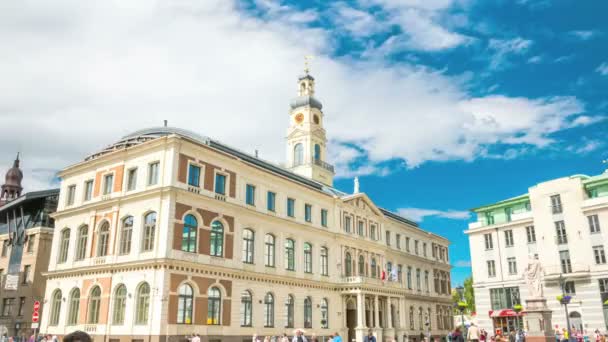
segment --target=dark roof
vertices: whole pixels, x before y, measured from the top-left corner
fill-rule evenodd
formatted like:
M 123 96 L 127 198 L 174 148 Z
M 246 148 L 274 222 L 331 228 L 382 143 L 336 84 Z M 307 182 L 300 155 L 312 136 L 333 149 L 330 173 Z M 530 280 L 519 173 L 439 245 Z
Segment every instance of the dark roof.
M 58 196 L 60 189 L 49 189 L 47 190 L 29 192 L 7 203 L 0 207 L 0 212 L 18 205 L 26 204 L 31 201 L 36 199 L 48 197 L 53 196 Z
M 379 208 L 382 212 L 385 215 L 393 219 L 412 226 L 419 227 L 418 223 L 415 222 L 395 213 L 383 208 Z
M 291 101 L 290 106 L 293 110 L 294 109 L 299 107 L 308 106 L 322 110 L 322 106 L 321 102 L 312 96 L 306 95 L 302 95 L 304 96 L 299 96 L 295 98 Z

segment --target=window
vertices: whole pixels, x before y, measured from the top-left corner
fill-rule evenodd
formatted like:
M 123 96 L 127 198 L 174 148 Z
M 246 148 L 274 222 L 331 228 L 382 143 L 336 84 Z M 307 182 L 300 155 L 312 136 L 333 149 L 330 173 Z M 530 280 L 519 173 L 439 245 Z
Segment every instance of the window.
M 286 317 L 285 328 L 293 328 L 294 326 L 294 307 L 295 303 L 294 298 L 292 295 L 288 295 L 285 301 L 285 311 L 287 316 Z
M 155 234 L 156 222 L 156 212 L 151 212 L 146 215 L 144 219 L 144 227 L 142 245 L 142 251 L 151 251 L 154 247 Z
M 364 257 L 363 255 L 359 255 L 358 262 L 358 275 L 360 276 L 364 276 L 365 274 L 365 262 Z
M 396 234 L 395 239 L 397 249 L 401 249 L 401 236 L 400 234 Z
M 485 212 L 485 218 L 487 225 L 493 225 L 495 223 L 494 216 L 492 212 Z
M 373 258 L 371 260 L 371 274 L 372 278 L 376 278 L 377 276 L 377 267 L 376 260 L 377 259 Z
M 273 327 L 274 325 L 274 298 L 273 296 L 270 292 L 265 295 L 264 300 L 264 327 Z
M 376 240 L 377 240 L 377 229 L 375 224 L 370 224 L 370 235 L 371 239 Z
M 502 288 L 490 289 L 491 306 L 492 310 L 498 310 L 508 308 L 513 308 L 513 306 L 517 304 L 521 304 L 520 300 L 519 287 L 500 287 Z
M 216 173 L 215 178 L 215 193 L 222 195 L 226 195 L 225 187 L 226 189 L 226 177 L 224 174 Z
M 357 232 L 358 235 L 360 236 L 364 236 L 365 234 L 364 226 L 364 222 L 362 221 L 358 221 Z
M 189 164 L 188 177 L 188 185 L 196 187 L 200 187 L 200 174 L 201 168 L 198 166 L 193 164 Z
M 390 231 L 386 231 L 385 234 L 386 245 L 389 246 L 391 245 L 391 240 L 390 242 L 391 235 Z
M 495 265 L 495 261 L 493 260 L 489 260 L 488 262 L 487 260 L 487 265 L 488 277 L 495 277 L 496 275 Z
M 287 270 L 294 271 L 295 269 L 295 244 L 294 240 L 288 238 L 285 242 L 285 267 Z
M 143 283 L 138 287 L 136 295 L 136 307 L 135 324 L 140 325 L 147 324 L 148 320 L 148 316 L 150 303 L 150 287 L 147 283 Z
M 92 199 L 93 189 L 94 180 L 86 180 L 84 186 L 84 201 L 88 201 Z
M 182 232 L 182 237 L 181 250 L 187 252 L 196 253 L 197 238 L 198 224 L 196 217 L 190 214 L 187 214 L 184 219 L 184 226 Z
M 241 293 L 241 327 L 252 327 L 252 294 L 246 290 Z
M 421 271 L 420 269 L 416 269 L 416 287 L 418 291 L 421 291 Z
M 305 204 L 305 221 L 308 222 L 312 222 L 312 206 L 309 204 Z
M 590 233 L 599 233 L 600 231 L 600 226 L 599 222 L 598 215 L 591 215 L 587 217 L 588 219 L 590 231 Z
M 7 317 L 12 315 L 12 309 L 14 305 L 15 298 L 4 298 L 3 300 L 2 313 L 2 317 Z
M 349 277 L 353 275 L 352 272 L 352 259 L 351 254 L 347 252 L 345 255 L 344 270 L 345 268 L 345 276 Z
M 412 289 L 412 267 L 408 266 L 407 269 L 407 287 L 408 289 Z
M 193 291 L 191 286 L 187 284 L 182 284 L 178 290 L 178 299 L 177 322 L 179 324 L 192 324 L 193 302 Z
M 221 301 L 221 295 L 220 290 L 216 287 L 211 287 L 208 291 L 208 310 L 207 325 L 220 325 Z
M 329 328 L 328 315 L 328 302 L 327 298 L 323 298 L 321 302 L 320 312 L 321 314 L 321 328 L 325 329 Z
M 312 328 L 312 301 L 310 297 L 306 297 L 304 301 L 304 328 Z
M 57 326 L 59 322 L 60 312 L 61 310 L 62 294 L 60 290 L 55 290 L 52 297 L 51 304 L 51 310 L 50 314 L 49 325 L 53 326 Z
M 113 179 L 114 175 L 112 174 L 107 174 L 104 176 L 103 189 L 103 194 L 106 195 L 111 194 L 113 189 Z
M 312 273 L 312 245 L 309 243 L 305 243 L 304 246 L 304 272 L 307 273 Z
M 319 144 L 315 144 L 314 149 L 314 157 L 315 161 L 320 161 L 321 159 L 321 149 Z M 318 118 L 315 114 L 314 118 L 316 124 L 318 124 Z
M 571 273 L 572 271 L 571 261 L 570 259 L 569 252 L 570 251 L 566 250 L 564 251 L 560 251 L 559 254 L 560 258 L 560 262 L 562 273 Z
M 326 276 L 328 276 L 328 250 L 326 247 L 322 247 L 320 253 L 320 261 L 321 271 L 321 275 Z
M 215 256 L 219 257 L 223 256 L 224 229 L 223 224 L 219 221 L 215 221 L 211 224 L 210 247 L 210 252 L 211 256 Z
M 255 206 L 255 191 L 256 187 L 254 185 L 248 184 L 246 186 L 246 204 L 248 205 Z
M 26 249 L 27 253 L 33 253 L 34 249 L 35 242 L 36 238 L 36 235 L 32 235 L 29 235 L 27 239 L 27 247 Z
M 76 255 L 76 260 L 82 260 L 85 258 L 86 254 L 87 243 L 88 235 L 88 226 L 84 225 L 86 226 L 81 226 L 78 231 L 78 237 Z
M 120 238 L 120 245 L 119 254 L 124 255 L 129 254 L 131 250 L 132 235 L 133 229 L 133 216 L 128 216 L 122 220 L 122 224 Z
M 288 198 L 287 201 L 287 215 L 290 217 L 295 217 L 295 199 L 292 198 Z
M 267 210 L 273 212 L 275 212 L 276 208 L 276 193 L 269 191 L 268 190 L 267 197 Z
M 101 297 L 101 290 L 99 286 L 95 286 L 91 291 L 89 297 L 89 301 L 87 306 L 88 310 L 87 315 L 87 324 L 97 324 L 99 321 L 99 317 Z
M 127 191 L 131 191 L 136 189 L 137 185 L 137 168 L 132 168 L 127 171 Z
M 326 227 L 327 227 L 328 213 L 329 212 L 325 209 L 321 209 L 321 226 Z
M 603 279 L 598 279 L 599 283 L 600 293 L 608 293 L 608 278 L 601 278 Z
M 26 301 L 26 297 L 20 297 L 18 312 L 17 311 L 17 316 L 21 317 L 24 316 L 25 307 Z
M 405 239 L 405 248 L 407 252 L 410 252 L 410 239 L 411 238 L 407 237 Z
M 574 295 L 576 294 L 575 283 L 574 281 L 566 281 L 564 284 L 564 288 L 563 290 L 565 294 L 570 295 Z
M 348 233 L 352 232 L 351 231 L 351 217 L 347 215 L 345 215 L 344 218 L 344 231 Z
M 424 282 L 424 288 L 427 293 L 430 292 L 429 281 L 429 271 L 426 271 L 425 269 Z
M 76 189 L 76 185 L 69 185 L 67 191 L 68 189 L 66 204 L 67 205 L 69 206 L 74 204 L 75 195 Z
M 294 146 L 294 155 L 293 164 L 294 166 L 298 166 L 303 164 L 303 145 L 300 143 L 299 143 Z
M 594 246 L 593 248 L 594 256 L 596 264 L 606 264 L 606 258 L 605 254 L 604 247 L 600 245 L 601 246 Z
M 526 229 L 527 241 L 530 245 L 532 243 L 536 243 L 536 239 L 535 230 L 534 226 L 527 226 Z
M 125 320 L 126 301 L 127 293 L 126 286 L 122 284 L 116 288 L 114 295 L 113 305 L 112 324 L 117 325 L 123 325 Z
M 509 207 L 505 208 L 504 209 L 506 220 L 507 222 L 511 222 L 512 220 L 512 209 Z
M 505 232 L 504 230 L 505 238 L 505 246 L 508 247 L 513 247 L 514 243 L 513 236 L 513 231 L 511 230 L 506 230 Z
M 266 234 L 265 237 L 265 252 L 264 250 L 265 258 L 265 266 L 270 267 L 275 267 L 275 238 L 274 236 L 270 234 Z
M 556 234 L 556 243 L 559 244 L 567 244 L 568 241 L 564 221 L 557 221 L 555 222 Z
M 493 248 L 493 243 L 492 234 L 490 233 L 486 234 L 484 234 L 485 245 L 485 249 L 488 250 L 494 249 Z
M 67 260 L 68 253 L 69 249 L 70 233 L 70 228 L 66 228 L 61 231 L 60 249 L 59 247 L 58 263 L 65 263 Z
M 562 207 L 561 198 L 559 194 L 558 195 L 554 195 L 550 197 L 551 201 L 552 213 L 554 214 L 558 214 L 563 212 Z
M 414 250 L 416 255 L 420 254 L 419 253 L 419 242 L 420 241 L 416 240 L 414 242 Z
M 148 165 L 148 185 L 155 185 L 158 183 L 159 171 L 159 167 L 160 163 L 158 162 L 153 162 Z
M 69 300 L 69 305 L 68 310 L 67 325 L 75 325 L 78 323 L 79 313 L 80 295 L 80 291 L 78 288 L 74 288 L 71 292 Z
M 244 263 L 253 264 L 254 262 L 254 232 L 250 229 L 243 229 L 243 237 L 242 256 L 242 260 Z
M 99 239 L 97 245 L 97 256 L 106 256 L 108 252 L 109 236 L 110 232 L 109 231 L 109 224 L 106 220 L 101 226 L 99 229 L 98 238 Z
M 511 275 L 515 275 L 517 274 L 517 270 L 516 259 L 515 257 L 509 257 L 511 258 L 507 258 L 509 274 Z
M 423 243 L 423 256 L 426 257 L 427 255 L 427 244 L 425 243 Z

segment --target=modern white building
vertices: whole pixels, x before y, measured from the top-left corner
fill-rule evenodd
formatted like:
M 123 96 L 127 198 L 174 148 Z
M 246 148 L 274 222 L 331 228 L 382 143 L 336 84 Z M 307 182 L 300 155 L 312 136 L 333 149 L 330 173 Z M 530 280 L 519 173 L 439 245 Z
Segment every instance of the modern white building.
M 608 298 L 608 267 L 605 250 L 608 233 L 608 173 L 595 176 L 576 175 L 552 180 L 534 185 L 523 195 L 473 209 L 477 216 L 477 221 L 470 224 L 466 232 L 469 236 L 478 322 L 484 329 L 499 328 L 508 331 L 521 322 L 521 317 L 513 316 L 512 307 L 520 302 L 524 307 L 528 292 L 523 276 L 530 258 L 537 257 L 544 267 L 543 286 L 548 305 L 553 313 L 553 325 L 566 326 L 566 316 L 556 297 L 562 293 L 562 282 L 565 292 L 574 298 L 568 306 L 571 326 L 590 331 L 607 328 L 608 308 L 604 303 Z

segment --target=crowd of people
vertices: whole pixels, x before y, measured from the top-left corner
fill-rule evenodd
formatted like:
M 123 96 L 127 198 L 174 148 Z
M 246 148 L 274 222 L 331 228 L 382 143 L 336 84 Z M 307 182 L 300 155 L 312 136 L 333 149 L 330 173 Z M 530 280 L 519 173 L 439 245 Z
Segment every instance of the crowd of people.
M 268 336 L 262 337 L 254 334 L 252 338 L 252 342 L 320 342 L 316 335 L 311 335 L 308 339 L 305 335 L 303 330 L 298 329 L 294 331 L 294 335 L 290 338 L 286 333 L 280 336 Z M 342 338 L 337 332 L 332 334 L 328 342 L 342 342 Z M 190 338 L 190 342 L 200 342 L 200 338 L 197 333 L 196 340 Z M 376 342 L 375 340 L 373 341 L 372 340 L 366 342 Z
M 499 329 L 491 336 L 486 330 L 478 328 L 473 322 L 464 334 L 460 327 L 456 327 L 454 331 L 450 332 L 446 338 L 447 342 L 526 342 L 527 333 L 522 329 L 514 329 L 506 333 Z M 592 333 L 579 330 L 574 327 L 570 330 L 570 335 L 566 328 L 561 328 L 556 325 L 554 333 L 556 342 L 608 342 L 608 333 L 601 333 L 598 328 Z
M 41 334 L 37 336 L 33 334 L 29 337 L 24 336 L 18 337 L 9 336 L 5 334 L 5 335 L 0 337 L 0 342 L 59 342 L 59 338 L 57 336 Z M 92 342 L 91 336 L 84 332 L 80 331 L 76 331 L 64 336 L 62 342 Z

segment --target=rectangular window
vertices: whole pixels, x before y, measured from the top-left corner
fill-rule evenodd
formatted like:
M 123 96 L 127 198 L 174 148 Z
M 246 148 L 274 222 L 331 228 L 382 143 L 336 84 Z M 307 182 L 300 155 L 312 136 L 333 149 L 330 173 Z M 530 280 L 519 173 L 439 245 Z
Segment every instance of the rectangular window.
M 562 204 L 560 195 L 558 194 L 559 195 L 554 195 L 550 197 L 551 201 L 552 213 L 554 214 L 558 214 L 563 212 Z
M 496 276 L 495 265 L 495 261 L 493 260 L 489 260 L 488 262 L 487 260 L 487 265 L 488 277 L 494 277 Z
M 512 209 L 509 207 L 508 207 L 504 209 L 505 213 L 506 220 L 507 222 L 511 222 L 512 220 Z
M 344 218 L 344 231 L 348 233 L 350 233 L 351 219 L 351 217 L 347 215 L 345 215 Z
M 509 257 L 511 258 L 507 258 L 509 274 L 511 275 L 515 275 L 517 274 L 517 270 L 516 259 L 515 257 Z
M 605 254 L 604 247 L 600 245 L 601 246 L 595 246 L 593 247 L 593 251 L 595 259 L 596 264 L 606 264 L 606 258 Z
M 112 174 L 107 174 L 104 176 L 103 189 L 103 194 L 106 195 L 111 194 L 113 191 L 113 185 L 114 175 Z
M 396 244 L 397 249 L 401 249 L 401 236 L 400 234 L 396 234 L 395 238 Z
M 556 234 L 556 243 L 559 244 L 567 244 L 568 241 L 564 221 L 557 221 L 555 222 Z
M 158 162 L 154 162 L 148 165 L 148 185 L 155 185 L 158 183 L 159 175 L 159 167 L 160 163 Z
M 599 222 L 598 215 L 592 215 L 588 216 L 589 227 L 590 229 L 590 233 L 599 233 L 600 231 L 600 226 Z
M 312 222 L 312 205 L 308 204 L 305 204 L 305 221 L 308 222 Z
M 576 294 L 575 283 L 574 281 L 566 281 L 564 284 L 564 288 L 563 290 L 565 294 L 570 295 L 574 295 Z
M 419 253 L 419 242 L 420 241 L 416 240 L 414 242 L 414 251 L 417 256 Z
M 127 171 L 127 191 L 132 191 L 136 189 L 137 183 L 137 168 L 132 168 Z
M 536 239 L 535 230 L 534 226 L 527 226 L 526 229 L 527 241 L 529 244 L 536 243 Z
M 570 259 L 569 252 L 570 251 L 566 250 L 564 251 L 560 251 L 559 254 L 560 258 L 560 262 L 562 273 L 571 273 L 572 271 L 571 261 Z
M 76 191 L 76 185 L 70 185 L 68 187 L 66 204 L 69 206 L 74 204 L 75 195 Z
M 327 227 L 327 219 L 328 213 L 326 209 L 321 209 L 321 224 L 323 227 Z
M 269 191 L 267 193 L 267 210 L 273 212 L 275 212 L 276 208 L 276 193 Z
M 3 317 L 7 317 L 11 316 L 13 307 L 14 305 L 15 298 L 4 298 L 3 300 L 2 311 L 2 315 Z
M 513 231 L 511 230 L 506 230 L 505 232 L 504 230 L 505 238 L 505 246 L 508 247 L 513 247 L 514 243 L 513 236 Z
M 390 231 L 386 231 L 385 233 L 386 239 L 386 245 L 389 246 L 391 245 L 390 237 L 391 239 Z
M 520 300 L 519 287 L 500 287 L 502 288 L 490 289 L 491 306 L 492 310 L 510 309 L 517 304 L 521 304 Z
M 295 217 L 295 199 L 292 198 L 288 198 L 287 201 L 287 215 L 290 217 Z
M 89 201 L 92 199 L 93 187 L 94 181 L 92 180 L 87 180 L 84 185 L 84 201 Z
M 408 265 L 407 272 L 407 285 L 408 289 L 412 289 L 412 268 L 409 266 Z
M 248 205 L 255 206 L 255 191 L 256 187 L 254 185 L 248 184 L 246 186 L 246 204 Z
M 20 299 L 18 311 L 17 315 L 21 317 L 22 316 L 24 315 L 25 307 L 26 297 L 20 297 Z
M 405 239 L 405 248 L 407 252 L 410 252 L 410 239 L 411 238 L 407 237 Z
M 30 282 L 30 277 L 31 265 L 24 265 L 24 267 L 22 277 L 22 284 L 28 284 L 29 280 Z
M 27 253 L 33 253 L 34 249 L 35 242 L 36 238 L 36 235 L 32 235 L 34 234 L 28 236 L 27 249 L 26 248 Z
M 375 224 L 370 224 L 370 238 L 373 240 L 377 240 L 377 228 Z
M 427 244 L 425 243 L 423 243 L 423 256 L 426 257 L 427 255 Z
M 598 279 L 599 283 L 600 293 L 608 293 L 608 278 L 601 278 L 603 279 Z
M 359 236 L 363 236 L 365 235 L 364 222 L 362 221 L 358 221 L 357 232 Z
M 200 187 L 200 174 L 201 168 L 198 166 L 193 164 L 189 164 L 188 177 L 188 185 L 196 187 Z
M 216 173 L 215 178 L 215 193 L 222 195 L 226 195 L 225 187 L 226 189 L 226 177 L 224 174 Z
M 485 212 L 485 217 L 487 226 L 488 225 L 493 225 L 494 223 L 494 217 L 492 212 Z
M 484 234 L 485 245 L 485 249 L 488 250 L 489 250 L 493 249 L 493 245 L 492 234 L 490 233 L 486 234 Z

